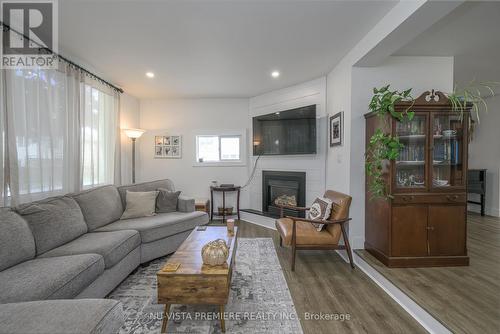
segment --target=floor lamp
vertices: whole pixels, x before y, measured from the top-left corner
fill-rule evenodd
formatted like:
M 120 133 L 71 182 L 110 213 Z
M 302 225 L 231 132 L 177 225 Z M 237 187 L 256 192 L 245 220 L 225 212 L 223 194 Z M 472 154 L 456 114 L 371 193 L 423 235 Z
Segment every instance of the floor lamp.
M 136 139 L 142 136 L 142 135 L 145 131 L 146 130 L 138 129 L 124 129 L 124 131 L 127 137 L 129 137 L 132 141 L 132 183 L 135 183 L 135 151 Z

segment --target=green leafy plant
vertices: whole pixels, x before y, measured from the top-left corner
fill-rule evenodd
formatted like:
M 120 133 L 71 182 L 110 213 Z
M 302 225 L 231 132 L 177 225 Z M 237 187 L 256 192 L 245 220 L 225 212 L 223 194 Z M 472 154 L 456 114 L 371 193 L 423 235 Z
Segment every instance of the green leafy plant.
M 366 160 L 365 165 L 366 173 L 370 178 L 370 183 L 369 185 L 372 198 L 392 197 L 387 193 L 386 184 L 383 178 L 383 167 L 385 160 L 395 160 L 398 158 L 400 149 L 404 146 L 397 137 L 393 137 L 389 134 L 385 134 L 381 129 L 377 129 L 374 134 L 370 139 L 366 155 Z
M 383 172 L 384 162 L 388 160 L 396 160 L 399 156 L 399 152 L 403 146 L 400 142 L 398 137 L 387 134 L 380 128 L 375 131 L 371 138 L 365 156 L 365 166 L 366 174 L 370 177 L 369 188 L 372 198 L 389 198 L 393 197 L 387 191 L 387 186 L 383 177 Z M 411 111 L 414 100 L 411 94 L 411 88 L 403 91 L 390 90 L 390 84 L 379 89 L 375 88 L 373 90 L 374 94 L 369 105 L 369 109 L 378 116 L 383 117 L 386 127 L 388 118 L 384 117 L 388 114 L 392 117 L 402 122 L 412 120 L 415 112 Z M 395 105 L 400 102 L 411 102 L 409 106 L 402 111 L 396 111 Z
M 389 113 L 393 117 L 402 122 L 405 118 L 412 120 L 414 116 L 414 112 L 411 109 L 414 100 L 411 95 L 411 88 L 400 92 L 396 90 L 393 91 L 389 90 L 390 84 L 379 89 L 375 88 L 373 90 L 374 94 L 370 102 L 369 107 L 370 110 L 375 113 L 379 116 L 384 116 Z M 397 112 L 395 109 L 395 104 L 404 101 L 412 102 L 412 104 L 406 108 L 403 112 Z
M 465 87 L 461 88 L 456 85 L 453 92 L 449 93 L 444 93 L 452 105 L 452 110 L 460 113 L 460 117 L 463 118 L 464 111 L 470 106 L 471 110 L 475 113 L 476 118 L 479 123 L 480 117 L 480 111 L 488 112 L 488 106 L 485 100 L 485 94 L 489 94 L 491 96 L 495 96 L 494 87 L 499 86 L 500 82 L 477 82 L 473 80 Z

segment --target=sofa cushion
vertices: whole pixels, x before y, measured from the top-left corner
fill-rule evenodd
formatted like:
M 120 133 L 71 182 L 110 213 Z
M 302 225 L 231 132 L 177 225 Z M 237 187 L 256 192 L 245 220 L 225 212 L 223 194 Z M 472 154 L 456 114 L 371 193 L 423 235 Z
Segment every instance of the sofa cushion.
M 83 215 L 88 226 L 89 232 L 119 219 L 123 212 L 123 208 L 120 196 L 116 187 L 112 185 L 99 187 L 73 194 L 71 196 L 76 200 L 80 207 Z
M 101 255 L 94 254 L 79 255 L 45 258 L 37 258 L 19 264 L 0 272 L 0 303 L 5 303 L 36 300 L 73 298 L 99 276 L 104 270 L 104 261 Z
M 334 224 L 337 228 L 332 229 L 333 235 L 329 230 L 317 231 L 316 227 L 309 222 L 297 221 L 296 224 L 296 245 L 337 245 L 339 241 L 341 232 L 340 229 L 340 225 Z M 281 218 L 276 220 L 275 225 L 281 237 L 284 244 L 288 246 L 292 244 L 293 222 L 291 218 Z
M 178 198 L 177 207 L 177 211 L 184 212 L 191 212 L 195 211 L 195 200 L 196 199 L 185 196 L 180 195 Z
M 164 188 L 171 191 L 175 191 L 174 185 L 172 181 L 168 179 L 163 179 L 165 180 L 160 180 L 148 182 L 132 184 L 133 185 L 127 185 L 118 187 L 118 191 L 120 195 L 123 207 L 126 208 L 126 191 L 138 192 L 155 191 L 159 188 Z
M 22 205 L 17 207 L 16 210 L 29 224 L 34 236 L 37 253 L 39 255 L 45 252 L 68 242 L 87 232 L 87 226 L 85 222 L 79 206 L 75 200 L 70 197 L 64 196 L 60 197 L 53 197 L 40 201 Z
M 19 215 L 8 208 L 0 208 L 0 271 L 27 260 L 31 259 L 35 257 L 35 244 L 33 235 L 26 221 Z
M 179 191 L 171 191 L 162 188 L 158 188 L 158 195 L 156 199 L 156 213 L 164 213 L 173 212 L 177 211 L 177 204 L 179 196 L 181 192 Z
M 126 208 L 121 217 L 122 220 L 127 219 L 154 216 L 155 214 L 156 199 L 158 195 L 159 191 L 136 192 L 126 191 Z
M 51 250 L 40 256 L 43 257 L 50 257 L 70 255 L 95 253 L 100 255 L 104 258 L 105 268 L 111 268 L 121 260 L 133 250 L 140 245 L 141 241 L 139 233 L 133 230 L 121 230 L 123 231 L 103 232 L 94 232 L 85 234 L 74 240 L 66 244 Z
M 117 301 L 109 299 L 83 299 L 79 300 L 65 300 L 35 301 L 18 303 L 0 304 L 0 333 L 19 334 L 33 333 L 46 334 L 100 334 L 117 333 L 124 322 L 124 316 L 122 304 Z
M 154 216 L 123 220 L 111 223 L 95 231 L 105 231 L 128 230 L 132 229 L 140 232 L 142 243 L 146 243 L 165 238 L 166 237 L 192 229 L 196 226 L 206 224 L 209 220 L 208 216 L 205 212 L 196 211 L 188 213 L 176 212 L 158 214 Z

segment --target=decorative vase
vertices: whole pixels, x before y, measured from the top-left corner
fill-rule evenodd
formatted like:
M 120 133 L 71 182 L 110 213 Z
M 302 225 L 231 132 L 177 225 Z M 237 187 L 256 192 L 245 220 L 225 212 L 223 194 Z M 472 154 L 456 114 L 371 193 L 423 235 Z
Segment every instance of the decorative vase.
M 225 263 L 229 255 L 229 249 L 225 241 L 221 239 L 216 239 L 218 240 L 211 241 L 204 245 L 201 252 L 203 263 L 212 266 L 216 266 L 221 265 Z

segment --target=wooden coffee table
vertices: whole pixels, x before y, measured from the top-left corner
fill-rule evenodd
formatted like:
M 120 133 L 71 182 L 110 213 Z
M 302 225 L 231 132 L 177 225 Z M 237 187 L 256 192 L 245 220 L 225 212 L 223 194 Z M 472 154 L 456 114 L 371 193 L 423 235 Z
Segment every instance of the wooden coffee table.
M 174 272 L 165 272 L 161 270 L 157 273 L 158 303 L 165 304 L 164 314 L 161 333 L 165 333 L 170 308 L 170 304 L 210 304 L 219 305 L 219 309 L 221 321 L 221 330 L 225 333 L 224 312 L 224 307 L 228 300 L 230 285 L 235 258 L 237 227 L 235 227 L 234 237 L 229 235 L 225 226 L 208 226 L 205 231 L 199 231 L 195 228 L 174 254 L 168 259 L 167 263 L 180 263 L 179 268 Z M 225 240 L 230 249 L 228 259 L 224 265 L 212 267 L 202 263 L 201 248 L 208 242 L 217 239 Z

